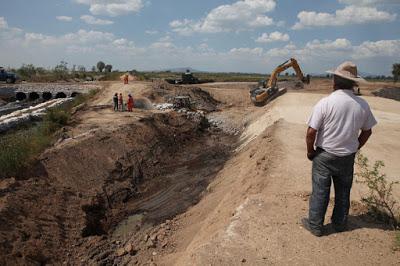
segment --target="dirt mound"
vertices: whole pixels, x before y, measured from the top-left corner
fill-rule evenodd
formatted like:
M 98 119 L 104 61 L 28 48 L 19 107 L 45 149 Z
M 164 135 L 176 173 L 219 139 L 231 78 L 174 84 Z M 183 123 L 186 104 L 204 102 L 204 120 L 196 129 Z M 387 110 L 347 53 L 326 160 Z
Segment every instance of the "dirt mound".
M 174 97 L 179 96 L 189 96 L 191 100 L 195 103 L 197 109 L 203 110 L 208 112 L 212 112 L 217 110 L 220 103 L 219 101 L 212 97 L 210 93 L 198 87 L 188 86 L 184 86 L 172 85 L 166 82 L 158 81 L 153 83 L 153 87 L 152 91 L 146 94 L 145 96 L 154 102 L 164 102 L 173 103 Z
M 380 97 L 396 100 L 396 101 L 400 101 L 400 88 L 383 88 L 378 91 L 375 91 L 371 93 L 374 95 Z
M 99 264 L 119 261 L 115 251 L 113 233 L 122 220 L 133 214 L 141 214 L 143 218 L 138 226 L 147 226 L 164 221 L 185 210 L 199 200 L 202 191 L 206 188 L 213 176 L 221 167 L 229 155 L 229 147 L 219 142 L 222 136 L 215 138 L 198 123 L 188 120 L 185 116 L 174 113 L 155 114 L 150 117 L 143 118 L 137 123 L 124 126 L 112 132 L 97 132 L 84 138 L 68 139 L 43 154 L 37 166 L 27 179 L 13 179 L 1 180 L 0 188 L 0 264 L 60 264 L 66 261 L 72 264 Z M 128 238 L 140 233 L 136 230 L 130 229 Z M 150 252 L 142 242 L 143 247 L 135 247 L 144 250 L 139 252 Z M 118 242 L 126 241 L 120 235 Z

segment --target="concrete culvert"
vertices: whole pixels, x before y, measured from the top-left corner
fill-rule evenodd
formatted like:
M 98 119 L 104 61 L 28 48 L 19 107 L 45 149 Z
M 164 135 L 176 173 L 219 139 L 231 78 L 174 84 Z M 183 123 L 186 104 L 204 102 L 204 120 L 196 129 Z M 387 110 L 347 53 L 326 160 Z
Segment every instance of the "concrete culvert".
M 71 98 L 72 96 L 73 98 L 79 95 L 81 93 L 77 92 L 72 92 L 71 94 Z
M 30 99 L 28 100 L 34 101 L 40 98 L 39 94 L 36 92 L 30 92 L 28 98 Z
M 16 99 L 19 101 L 25 100 L 27 97 L 26 93 L 22 92 L 17 92 L 16 95 Z
M 55 97 L 56 99 L 61 98 L 65 98 L 68 96 L 63 92 L 58 92 Z
M 134 108 L 150 110 L 154 108 L 154 107 L 150 100 L 146 98 L 137 98 L 139 99 L 134 99 Z
M 43 92 L 42 94 L 42 98 L 47 101 L 51 99 L 52 99 L 52 93 L 48 92 Z

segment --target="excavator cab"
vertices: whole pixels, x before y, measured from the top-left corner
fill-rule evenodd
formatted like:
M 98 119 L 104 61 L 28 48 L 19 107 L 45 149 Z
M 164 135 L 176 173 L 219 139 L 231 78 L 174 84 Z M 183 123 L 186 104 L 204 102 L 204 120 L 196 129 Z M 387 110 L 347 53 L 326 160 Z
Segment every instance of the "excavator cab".
M 297 76 L 299 80 L 306 84 L 310 84 L 310 76 L 308 75 L 304 76 L 298 64 L 296 59 L 291 58 L 277 67 L 272 73 L 268 81 L 263 80 L 259 82 L 258 87 L 250 90 L 250 97 L 252 101 L 255 105 L 263 105 L 267 103 L 273 99 L 285 93 L 286 89 L 285 88 L 279 89 L 277 86 L 277 79 L 280 73 L 286 70 L 291 67 L 294 69 Z

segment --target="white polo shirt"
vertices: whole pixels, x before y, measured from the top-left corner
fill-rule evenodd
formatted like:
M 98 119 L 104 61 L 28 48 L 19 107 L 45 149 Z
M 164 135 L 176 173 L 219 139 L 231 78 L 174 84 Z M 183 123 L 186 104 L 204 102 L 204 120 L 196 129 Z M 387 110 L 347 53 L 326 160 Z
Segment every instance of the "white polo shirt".
M 355 95 L 352 90 L 337 90 L 319 101 L 314 108 L 311 116 L 308 121 L 308 126 L 318 131 L 317 134 L 315 146 L 323 149 L 328 152 L 338 156 L 345 156 L 357 152 L 359 145 L 358 138 L 361 130 L 368 130 L 378 123 L 373 115 L 367 102 L 363 99 Z

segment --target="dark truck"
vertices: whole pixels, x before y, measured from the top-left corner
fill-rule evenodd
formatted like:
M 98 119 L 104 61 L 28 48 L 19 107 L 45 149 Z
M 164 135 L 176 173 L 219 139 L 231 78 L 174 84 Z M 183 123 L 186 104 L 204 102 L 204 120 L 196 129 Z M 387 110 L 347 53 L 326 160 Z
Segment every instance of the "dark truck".
M 7 83 L 15 83 L 17 79 L 17 77 L 15 73 L 7 72 L 4 68 L 0 67 L 0 81 L 5 81 Z
M 171 84 L 199 84 L 204 83 L 215 82 L 212 80 L 200 80 L 191 73 L 189 69 L 185 71 L 187 72 L 185 73 L 183 73 L 181 77 L 183 78 L 179 79 L 166 79 L 167 82 Z

